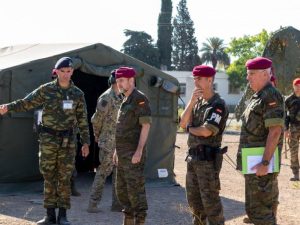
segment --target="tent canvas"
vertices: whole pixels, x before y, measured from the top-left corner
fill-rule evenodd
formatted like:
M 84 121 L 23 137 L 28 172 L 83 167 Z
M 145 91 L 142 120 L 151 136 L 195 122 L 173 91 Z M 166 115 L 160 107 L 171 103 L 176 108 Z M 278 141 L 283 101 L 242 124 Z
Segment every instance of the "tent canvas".
M 84 91 L 87 102 L 89 117 L 94 113 L 97 98 L 107 87 L 107 80 L 111 70 L 121 66 L 132 66 L 137 70 L 138 74 L 136 81 L 137 88 L 146 94 L 150 101 L 152 113 L 152 124 L 147 145 L 147 159 L 145 173 L 147 179 L 158 179 L 158 169 L 167 169 L 169 176 L 162 180 L 169 181 L 174 181 L 174 150 L 177 126 L 177 103 L 179 88 L 178 80 L 161 71 L 142 62 L 102 44 L 43 44 L 16 46 L 0 49 L 0 105 L 23 97 L 41 84 L 51 81 L 51 71 L 56 61 L 63 56 L 70 56 L 74 59 L 75 71 L 73 77 L 74 83 Z M 37 133 L 33 131 L 34 117 L 34 111 L 23 113 L 10 113 L 0 117 L 0 183 L 33 180 L 40 176 L 38 166 L 38 148 Z M 79 164 L 77 164 L 78 169 L 90 168 L 92 163 L 98 158 L 95 145 L 91 145 L 91 153 L 88 160 L 82 161 L 78 158 Z

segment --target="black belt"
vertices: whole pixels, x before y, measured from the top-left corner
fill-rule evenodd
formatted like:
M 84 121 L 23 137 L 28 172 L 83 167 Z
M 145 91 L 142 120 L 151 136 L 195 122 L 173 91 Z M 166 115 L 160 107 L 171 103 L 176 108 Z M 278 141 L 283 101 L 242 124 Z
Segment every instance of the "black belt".
M 75 129 L 71 128 L 67 130 L 55 130 L 51 128 L 43 126 L 42 127 L 41 125 L 40 130 L 42 133 L 46 133 L 50 134 L 54 136 L 64 137 L 68 137 L 73 136 L 74 132 L 74 130 Z

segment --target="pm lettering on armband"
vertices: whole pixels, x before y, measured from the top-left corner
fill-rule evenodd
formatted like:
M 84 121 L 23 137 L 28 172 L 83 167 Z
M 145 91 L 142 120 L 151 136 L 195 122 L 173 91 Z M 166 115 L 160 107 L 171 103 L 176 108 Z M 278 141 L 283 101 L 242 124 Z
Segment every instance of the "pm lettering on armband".
M 213 121 L 217 123 L 218 124 L 219 124 L 222 118 L 219 114 L 216 113 L 212 113 L 211 117 L 210 117 L 209 121 Z

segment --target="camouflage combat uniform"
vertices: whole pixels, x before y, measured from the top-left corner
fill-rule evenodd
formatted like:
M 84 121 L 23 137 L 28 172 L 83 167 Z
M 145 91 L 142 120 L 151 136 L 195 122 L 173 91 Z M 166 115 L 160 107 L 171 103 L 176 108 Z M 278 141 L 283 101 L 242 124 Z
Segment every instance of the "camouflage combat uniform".
M 141 124 L 147 123 L 151 123 L 151 112 L 149 102 L 145 95 L 136 89 L 134 89 L 130 96 L 129 96 L 124 100 L 118 113 L 116 133 L 116 150 L 118 158 L 116 185 L 117 196 L 121 204 L 124 208 L 123 212 L 129 217 L 136 217 L 136 220 L 144 221 L 146 217 L 146 212 L 148 208 L 145 190 L 144 167 L 146 150 L 143 151 L 143 155 L 140 163 L 132 164 L 131 160 L 137 148 L 139 141 L 141 130 Z
M 219 174 L 221 169 L 222 159 L 216 160 L 216 154 L 215 149 L 211 152 L 215 155 L 213 160 L 207 158 L 197 159 L 193 154 L 187 163 L 186 186 L 187 200 L 193 214 L 193 224 L 195 225 L 206 224 L 206 220 L 208 220 L 210 225 L 220 225 L 224 224 L 223 207 L 219 196 L 220 184 Z M 188 139 L 189 154 L 192 149 L 196 148 L 196 151 L 199 151 L 198 146 L 202 146 L 214 148 L 218 148 L 221 146 L 222 136 L 228 116 L 228 110 L 223 99 L 220 98 L 219 94 L 215 93 L 213 97 L 207 101 L 201 100 L 194 106 L 192 113 L 191 127 L 195 127 L 204 126 L 213 132 L 211 136 L 207 137 L 196 136 L 190 133 Z M 221 154 L 217 154 L 219 158 L 223 156 Z
M 96 111 L 91 120 L 93 127 L 95 137 L 98 138 L 99 154 L 99 159 L 100 163 L 101 163 L 97 169 L 92 188 L 90 196 L 90 202 L 98 204 L 101 200 L 103 189 L 106 179 L 112 172 L 114 167 L 113 162 L 113 155 L 115 148 L 115 135 L 117 114 L 123 99 L 117 96 L 112 88 L 110 88 L 100 96 L 98 100 Z M 118 207 L 119 205 L 115 192 L 115 171 L 114 169 L 113 177 L 112 202 L 112 206 Z
M 249 84 L 247 85 L 242 97 L 238 103 L 235 109 L 235 115 L 238 122 L 241 118 L 241 117 L 247 106 L 251 97 L 254 93 L 254 91 L 250 88 Z
M 271 84 L 267 84 L 263 89 L 253 95 L 248 106 L 242 116 L 242 125 L 240 140 L 240 144 L 239 148 L 256 147 L 265 147 L 270 127 L 275 126 L 284 126 L 284 101 L 282 95 Z M 246 212 L 251 222 L 257 225 L 276 225 L 276 214 L 278 203 L 279 190 L 278 189 L 277 173 L 272 173 L 265 176 L 258 177 L 256 174 L 249 174 L 245 175 L 245 204 Z M 278 145 L 279 155 L 281 154 L 283 135 L 281 135 Z
M 237 122 L 238 121 L 242 118 L 241 117 L 250 101 L 251 98 L 254 93 L 254 91 L 250 88 L 249 84 L 247 85 L 242 97 L 238 103 L 235 109 L 235 114 Z M 241 149 L 239 146 L 237 154 L 237 165 L 236 169 L 239 170 L 243 169 L 242 168 L 241 161 Z
M 61 208 L 70 209 L 70 179 L 74 168 L 76 139 L 74 131 L 75 126 L 79 128 L 81 139 L 81 144 L 90 143 L 86 106 L 83 92 L 71 82 L 70 87 L 66 89 L 60 87 L 57 80 L 42 85 L 24 98 L 8 104 L 8 108 L 9 112 L 21 112 L 30 110 L 41 106 L 43 111 L 42 120 L 43 128 L 39 137 L 39 155 L 40 171 L 44 178 L 44 208 Z M 59 133 L 69 132 L 68 138 L 63 143 L 63 137 L 59 135 L 54 135 L 54 132 Z M 63 108 L 63 100 L 73 101 L 71 106 L 69 101 L 68 107 Z M 62 144 L 66 144 L 65 148 Z
M 298 153 L 299 149 L 300 129 L 300 97 L 298 97 L 293 93 L 286 98 L 285 102 L 286 110 L 288 114 L 286 118 L 286 125 L 285 123 L 286 129 L 290 129 L 291 136 L 290 138 L 289 145 L 291 156 L 291 168 L 292 170 L 294 175 L 299 173 L 299 162 Z

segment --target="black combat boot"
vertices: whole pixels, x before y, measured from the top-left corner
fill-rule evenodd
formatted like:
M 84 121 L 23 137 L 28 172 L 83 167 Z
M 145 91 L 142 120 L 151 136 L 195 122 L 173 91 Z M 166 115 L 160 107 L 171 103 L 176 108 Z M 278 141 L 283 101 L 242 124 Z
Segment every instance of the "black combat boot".
M 81 196 L 81 194 L 76 188 L 75 184 L 75 180 L 72 176 L 71 181 L 71 195 L 73 196 L 77 196 L 75 197 L 80 196 Z
M 60 225 L 71 225 L 71 224 L 67 219 L 66 213 L 66 209 L 64 208 L 59 208 L 59 211 L 57 219 L 57 224 Z
M 56 217 L 55 208 L 47 208 L 47 213 L 45 217 L 41 220 L 36 223 L 39 225 L 51 225 L 56 224 Z

